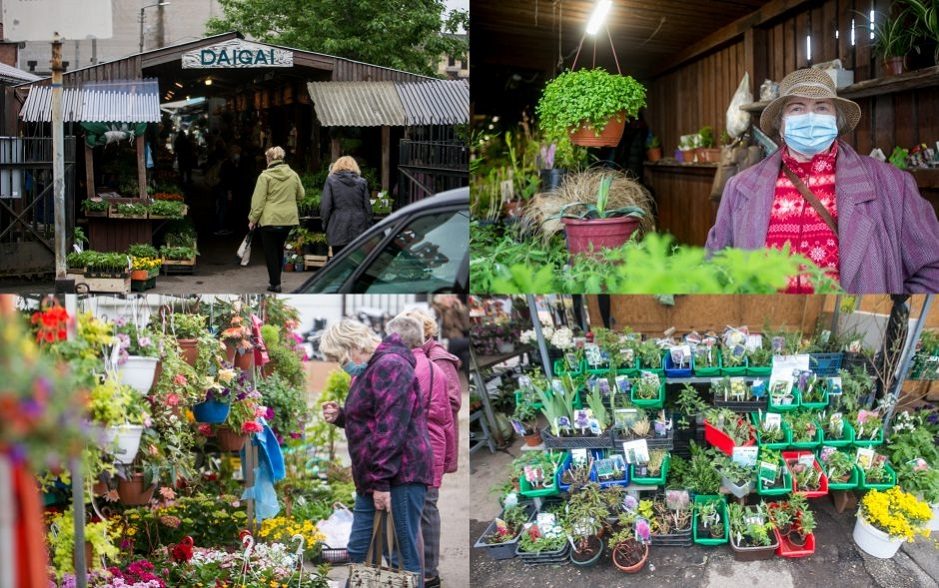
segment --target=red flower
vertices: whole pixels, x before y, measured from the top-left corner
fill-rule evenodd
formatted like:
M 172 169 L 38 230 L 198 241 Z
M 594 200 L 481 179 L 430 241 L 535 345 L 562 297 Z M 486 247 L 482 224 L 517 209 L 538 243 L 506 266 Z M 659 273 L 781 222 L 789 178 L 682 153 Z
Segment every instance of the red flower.
M 261 425 L 255 421 L 248 421 L 242 425 L 242 434 L 255 433 L 260 433 L 263 429 Z

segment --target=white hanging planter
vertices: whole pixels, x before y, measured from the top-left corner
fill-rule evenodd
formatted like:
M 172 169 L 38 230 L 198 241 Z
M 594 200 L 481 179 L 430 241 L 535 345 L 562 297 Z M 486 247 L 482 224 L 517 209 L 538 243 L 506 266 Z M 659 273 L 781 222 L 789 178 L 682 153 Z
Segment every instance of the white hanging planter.
M 156 369 L 158 362 L 158 358 L 137 356 L 129 356 L 126 362 L 122 365 L 118 367 L 118 371 L 121 384 L 131 386 L 143 394 L 148 394 L 152 386 Z
M 127 424 L 116 427 L 109 427 L 107 430 L 107 446 L 108 450 L 112 451 L 115 458 L 115 462 L 121 464 L 131 464 L 134 460 L 138 452 L 141 438 L 144 427 L 140 425 L 134 425 Z
M 869 524 L 859 511 L 856 520 L 856 524 L 853 533 L 853 538 L 858 546 L 865 552 L 875 557 L 886 559 L 892 558 L 900 548 L 904 541 L 902 538 L 896 539 L 891 538 L 888 534 L 883 532 Z

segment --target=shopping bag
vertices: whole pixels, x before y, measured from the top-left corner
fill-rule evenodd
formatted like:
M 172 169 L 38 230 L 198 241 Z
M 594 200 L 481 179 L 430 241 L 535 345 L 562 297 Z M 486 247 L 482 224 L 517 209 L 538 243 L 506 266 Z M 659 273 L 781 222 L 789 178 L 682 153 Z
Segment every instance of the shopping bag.
M 365 562 L 350 565 L 348 588 L 417 588 L 419 581 L 417 573 L 404 570 L 400 547 L 396 542 L 393 516 L 390 510 L 375 513 L 372 537 Z M 395 553 L 397 557 L 398 568 L 382 566 L 381 531 L 383 526 L 386 530 L 386 535 L 388 554 Z
M 236 254 L 240 261 L 240 266 L 247 266 L 250 260 L 252 237 L 253 239 L 253 231 L 248 233 L 239 246 Z
M 340 503 L 336 503 L 332 514 L 326 519 L 317 523 L 317 528 L 324 536 L 324 543 L 332 548 L 347 548 L 349 537 L 351 533 L 353 515 L 352 511 Z

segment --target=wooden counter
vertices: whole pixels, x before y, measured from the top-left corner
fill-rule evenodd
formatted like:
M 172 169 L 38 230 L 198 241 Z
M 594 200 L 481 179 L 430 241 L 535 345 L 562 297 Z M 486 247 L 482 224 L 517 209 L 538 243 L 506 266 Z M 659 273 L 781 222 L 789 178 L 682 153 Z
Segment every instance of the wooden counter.
M 701 246 L 705 244 L 708 232 L 714 223 L 718 205 L 710 199 L 711 188 L 717 168 L 717 163 L 680 163 L 674 160 L 661 160 L 657 162 L 645 162 L 644 167 L 644 184 L 651 189 L 656 205 L 656 226 L 658 231 L 672 233 L 681 244 Z

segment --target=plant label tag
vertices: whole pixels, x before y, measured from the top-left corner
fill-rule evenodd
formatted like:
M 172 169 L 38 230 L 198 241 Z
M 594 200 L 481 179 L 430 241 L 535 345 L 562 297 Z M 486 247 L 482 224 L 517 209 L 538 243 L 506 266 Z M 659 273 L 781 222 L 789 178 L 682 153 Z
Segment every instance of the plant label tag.
M 686 344 L 684 345 L 675 346 L 670 349 L 671 362 L 674 366 L 680 368 L 686 368 L 689 366 L 691 353 L 690 346 Z
M 810 451 L 809 453 L 798 455 L 798 463 L 804 466 L 809 467 L 814 467 L 814 463 L 815 459 L 814 455 Z
M 590 420 L 592 416 L 592 413 L 590 409 L 579 409 L 574 411 L 574 427 L 578 429 L 586 429 L 590 427 Z
M 544 478 L 544 473 L 541 467 L 534 466 L 525 466 L 524 473 L 526 481 L 534 487 L 540 487 Z
M 922 471 L 926 471 L 930 469 L 928 464 L 924 458 L 918 457 L 908 461 L 907 465 L 911 466 L 912 470 L 917 472 Z
M 827 463 L 831 455 L 837 451 L 837 448 L 830 446 L 822 446 L 819 456 L 819 460 L 823 463 Z
M 602 362 L 602 355 L 599 347 L 594 343 L 587 343 L 584 347 L 585 354 L 588 364 L 595 367 L 600 365 Z
M 843 394 L 842 378 L 840 377 L 832 377 L 828 379 L 829 389 L 829 396 L 838 396 Z
M 646 439 L 641 439 L 637 440 L 623 442 L 623 453 L 625 460 L 628 464 L 645 463 L 649 461 L 648 447 Z
M 764 429 L 768 431 L 771 430 L 775 430 L 780 428 L 781 424 L 782 415 L 778 413 L 767 413 L 764 418 Z
M 749 334 L 745 344 L 747 351 L 752 352 L 757 350 L 762 347 L 763 337 L 759 334 Z
M 532 390 L 533 386 L 531 378 L 527 375 L 520 375 L 518 381 L 519 387 L 523 390 Z
M 771 484 L 775 482 L 776 476 L 779 469 L 778 464 L 764 461 L 759 461 L 758 475 L 761 480 L 767 484 Z
M 755 379 L 752 384 L 751 388 L 751 392 L 754 398 L 758 400 L 764 398 L 767 392 L 768 382 L 764 379 Z
M 638 542 L 642 544 L 647 544 L 651 543 L 651 528 L 648 521 L 642 517 L 637 517 L 634 526 L 634 534 Z
M 573 353 L 567 353 L 564 355 L 569 370 L 576 370 L 579 366 L 579 359 L 577 355 Z
M 589 418 L 589 428 L 592 434 L 596 436 L 600 436 L 602 434 L 602 430 L 598 419 L 594 418 Z
M 737 401 L 742 401 L 746 400 L 748 393 L 748 387 L 745 379 L 741 377 L 735 377 L 730 379 L 730 398 Z
M 576 448 L 571 450 L 572 463 L 576 465 L 582 465 L 586 463 L 588 459 L 588 453 L 586 448 Z
M 575 348 L 579 349 L 583 349 L 587 343 L 586 337 L 575 337 L 571 339 Z
M 526 427 L 518 420 L 514 419 L 511 419 L 511 423 L 516 434 L 520 436 L 525 436 L 527 433 Z
M 544 512 L 540 512 L 537 516 L 536 521 L 538 528 L 543 530 L 550 529 L 554 527 L 556 523 L 556 519 L 554 513 Z
M 488 381 L 486 384 L 486 388 L 488 392 L 492 393 L 493 392 L 498 392 L 502 385 L 502 380 L 501 376 Z
M 569 418 L 565 416 L 561 416 L 556 418 L 558 429 L 571 429 L 571 422 Z
M 610 459 L 600 459 L 593 464 L 598 478 L 606 480 L 605 479 L 612 478 L 615 473 L 614 461 Z
M 512 180 L 505 180 L 500 183 L 500 191 L 501 197 L 503 201 L 510 201 L 514 199 L 514 188 Z
M 756 465 L 759 448 L 755 446 L 737 446 L 733 448 L 732 461 L 737 464 L 746 467 L 752 467 Z
M 565 388 L 562 381 L 558 378 L 554 378 L 551 382 L 551 388 L 554 393 L 563 395 L 566 394 Z
M 690 498 L 687 490 L 671 490 L 667 489 L 665 492 L 666 496 L 666 505 L 669 510 L 682 510 L 687 508 L 690 504 Z
M 870 448 L 859 447 L 856 451 L 856 464 L 864 470 L 869 470 L 873 465 L 875 453 L 874 449 Z

